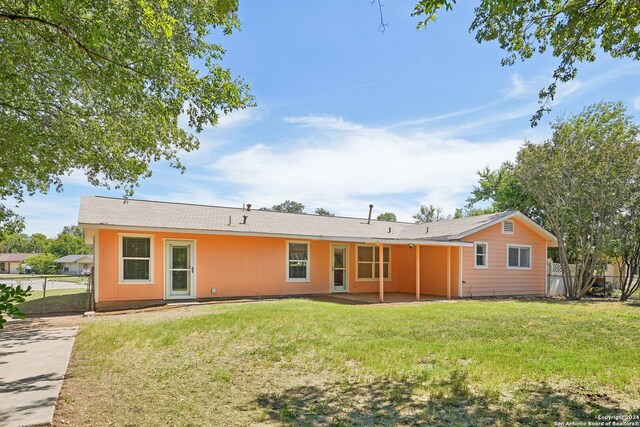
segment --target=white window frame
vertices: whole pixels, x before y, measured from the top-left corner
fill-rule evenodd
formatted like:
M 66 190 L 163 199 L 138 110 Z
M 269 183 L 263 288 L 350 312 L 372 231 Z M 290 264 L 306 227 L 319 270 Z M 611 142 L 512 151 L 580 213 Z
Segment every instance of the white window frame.
M 514 270 L 531 270 L 532 266 L 533 255 L 532 250 L 532 245 L 516 244 L 507 244 L 506 259 L 506 268 Z M 529 249 L 529 267 L 523 267 L 519 266 L 515 267 L 509 265 L 509 250 L 512 248 L 525 249 Z M 520 250 L 519 253 L 518 258 L 518 262 L 520 265 Z
M 356 266 L 356 272 L 355 281 L 364 282 L 378 281 L 380 279 L 375 277 L 375 263 L 379 261 L 375 256 L 375 248 L 380 246 L 374 245 L 370 245 L 363 244 L 359 245 L 356 245 L 356 256 L 355 260 Z M 359 278 L 359 267 L 360 261 L 358 261 L 359 249 L 362 247 L 368 247 L 373 248 L 372 274 L 372 278 Z M 383 250 L 388 248 L 389 252 L 389 261 L 385 263 L 389 265 L 388 270 L 388 277 L 384 277 L 383 281 L 391 281 L 391 265 L 392 255 L 391 246 L 387 245 L 383 246 Z M 363 261 L 368 263 L 370 261 Z
M 474 268 L 483 269 L 487 269 L 489 265 L 488 254 L 488 242 L 480 241 L 476 242 L 474 242 Z M 485 249 L 484 257 L 485 261 L 485 265 L 481 265 L 477 264 L 477 256 L 479 255 L 477 251 L 478 245 L 484 245 Z
M 515 222 L 512 220 L 504 220 L 502 224 L 502 233 L 505 234 L 509 234 L 511 235 L 515 233 Z M 505 224 L 507 223 L 511 223 L 512 225 L 512 231 L 505 231 Z
M 300 283 L 303 282 L 311 282 L 310 273 L 311 256 L 310 249 L 310 241 L 288 240 L 286 242 L 286 282 Z M 290 278 L 289 275 L 290 251 L 290 244 L 305 244 L 307 247 L 306 273 L 306 278 Z
M 141 284 L 155 284 L 154 277 L 154 234 L 141 234 L 119 233 L 118 236 L 118 285 Z M 142 257 L 126 257 L 126 259 L 136 259 L 149 260 L 149 280 L 131 280 L 124 279 L 124 261 L 125 257 L 123 257 L 123 237 L 146 238 L 150 239 L 150 258 Z

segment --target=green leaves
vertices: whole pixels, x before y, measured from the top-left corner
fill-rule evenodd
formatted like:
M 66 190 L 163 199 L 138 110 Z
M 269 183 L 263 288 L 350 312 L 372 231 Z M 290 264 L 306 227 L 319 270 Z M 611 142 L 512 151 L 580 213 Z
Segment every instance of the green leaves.
M 20 286 L 12 287 L 8 285 L 0 283 L 0 329 L 3 329 L 6 320 L 3 315 L 5 314 L 11 317 L 25 318 L 25 314 L 17 308 L 16 304 L 23 303 L 30 294 L 31 286 L 24 289 Z
M 535 126 L 550 107 L 550 103 L 555 98 L 558 83 L 570 81 L 577 76 L 579 62 L 595 62 L 598 49 L 615 58 L 628 57 L 636 60 L 640 59 L 640 33 L 636 30 L 640 24 L 640 7 L 635 1 L 583 0 L 559 0 L 517 1 L 482 0 L 475 10 L 475 17 L 470 27 L 478 42 L 497 41 L 506 54 L 501 65 L 513 65 L 518 59 L 525 60 L 550 49 L 559 62 L 552 75 L 552 82 L 539 92 L 540 107 L 530 122 Z M 425 16 L 425 20 L 418 22 L 418 28 L 424 28 L 428 22 L 435 20 L 436 13 L 443 8 L 451 10 L 456 0 L 422 0 L 415 7 L 413 15 Z
M 565 266 L 568 297 L 580 298 L 590 287 L 594 279 L 599 257 L 606 251 L 608 230 L 616 226 L 617 215 L 625 206 L 629 190 L 636 186 L 640 159 L 639 128 L 632 120 L 621 103 L 606 103 L 602 102 L 585 108 L 583 112 L 565 120 L 560 120 L 553 125 L 553 138 L 541 144 L 526 143 L 517 156 L 515 172 L 522 186 L 543 212 L 547 223 L 558 238 L 560 259 Z M 571 278 L 569 272 L 568 263 L 577 264 L 576 272 Z
M 225 49 L 207 40 L 215 33 L 230 34 L 238 25 L 236 0 L 166 0 L 158 2 L 143 0 L 121 0 L 98 2 L 44 0 L 36 3 L 21 1 L 4 2 L 0 7 L 0 58 L 0 139 L 3 149 L 0 153 L 0 200 L 11 196 L 20 200 L 27 194 L 62 188 L 61 177 L 77 169 L 82 170 L 91 184 L 120 189 L 126 194 L 132 193 L 139 179 L 150 176 L 152 163 L 165 159 L 177 169 L 183 169 L 177 153 L 198 149 L 198 138 L 179 127 L 178 118 L 183 113 L 190 126 L 198 133 L 206 126 L 215 126 L 220 115 L 254 105 L 249 86 L 220 64 Z M 198 73 L 193 67 L 196 60 L 205 66 L 204 72 Z

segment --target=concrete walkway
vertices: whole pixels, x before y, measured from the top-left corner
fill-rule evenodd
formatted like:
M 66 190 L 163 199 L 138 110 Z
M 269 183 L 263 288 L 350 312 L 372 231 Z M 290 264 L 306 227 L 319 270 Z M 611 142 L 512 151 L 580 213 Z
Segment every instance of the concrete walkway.
M 14 426 L 26 426 L 52 423 L 56 403 L 67 367 L 77 330 L 76 326 L 71 328 L 57 328 L 33 330 L 21 330 L 0 332 L 0 425 L 7 427 Z

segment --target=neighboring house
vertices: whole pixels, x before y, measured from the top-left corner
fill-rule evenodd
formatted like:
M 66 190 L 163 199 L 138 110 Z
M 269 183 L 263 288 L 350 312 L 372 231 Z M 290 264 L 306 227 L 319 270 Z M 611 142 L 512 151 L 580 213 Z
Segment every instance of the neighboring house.
M 0 253 L 0 274 L 15 274 L 22 273 L 24 268 L 23 264 L 25 259 L 31 256 L 38 255 L 37 253 Z
M 379 221 L 366 219 L 283 213 L 235 208 L 96 197 L 82 197 L 78 223 L 84 230 L 87 243 L 93 243 L 95 296 L 98 309 L 125 306 L 141 306 L 171 300 L 206 299 L 227 297 L 379 292 L 382 300 L 386 291 L 440 296 L 447 298 L 510 295 L 545 295 L 547 247 L 556 247 L 555 237 L 519 212 L 506 212 L 421 224 Z
M 64 256 L 55 260 L 55 262 L 61 264 L 61 272 L 67 274 L 89 274 L 90 270 L 93 266 L 93 255 L 80 254 L 76 255 L 70 255 Z

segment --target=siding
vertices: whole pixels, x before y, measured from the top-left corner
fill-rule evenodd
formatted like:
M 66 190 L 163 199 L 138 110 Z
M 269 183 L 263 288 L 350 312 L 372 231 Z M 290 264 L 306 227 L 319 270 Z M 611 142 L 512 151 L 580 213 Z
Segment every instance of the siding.
M 151 232 L 101 229 L 99 233 L 99 278 L 98 301 L 117 301 L 162 300 L 164 296 L 164 239 L 175 239 L 196 240 L 196 298 L 255 296 L 310 294 L 330 293 L 331 256 L 330 249 L 332 243 L 345 244 L 341 242 L 310 241 L 310 282 L 286 282 L 287 259 L 286 239 L 280 238 Z M 154 236 L 154 284 L 118 284 L 119 269 L 118 248 L 118 233 L 126 233 Z M 385 292 L 397 292 L 403 278 L 404 254 L 410 251 L 407 245 L 391 246 L 391 280 L 385 281 Z M 356 281 L 356 243 L 349 246 L 348 286 L 349 292 L 378 292 L 378 280 Z M 210 291 L 216 287 L 216 294 Z M 413 269 L 410 275 L 415 274 Z
M 474 268 L 475 247 L 463 247 L 463 296 L 536 295 L 541 295 L 545 293 L 546 279 L 546 240 L 520 220 L 514 219 L 514 234 L 502 234 L 502 222 L 466 237 L 464 241 L 473 242 L 488 242 L 488 268 Z M 531 269 L 507 269 L 507 244 L 531 245 Z

